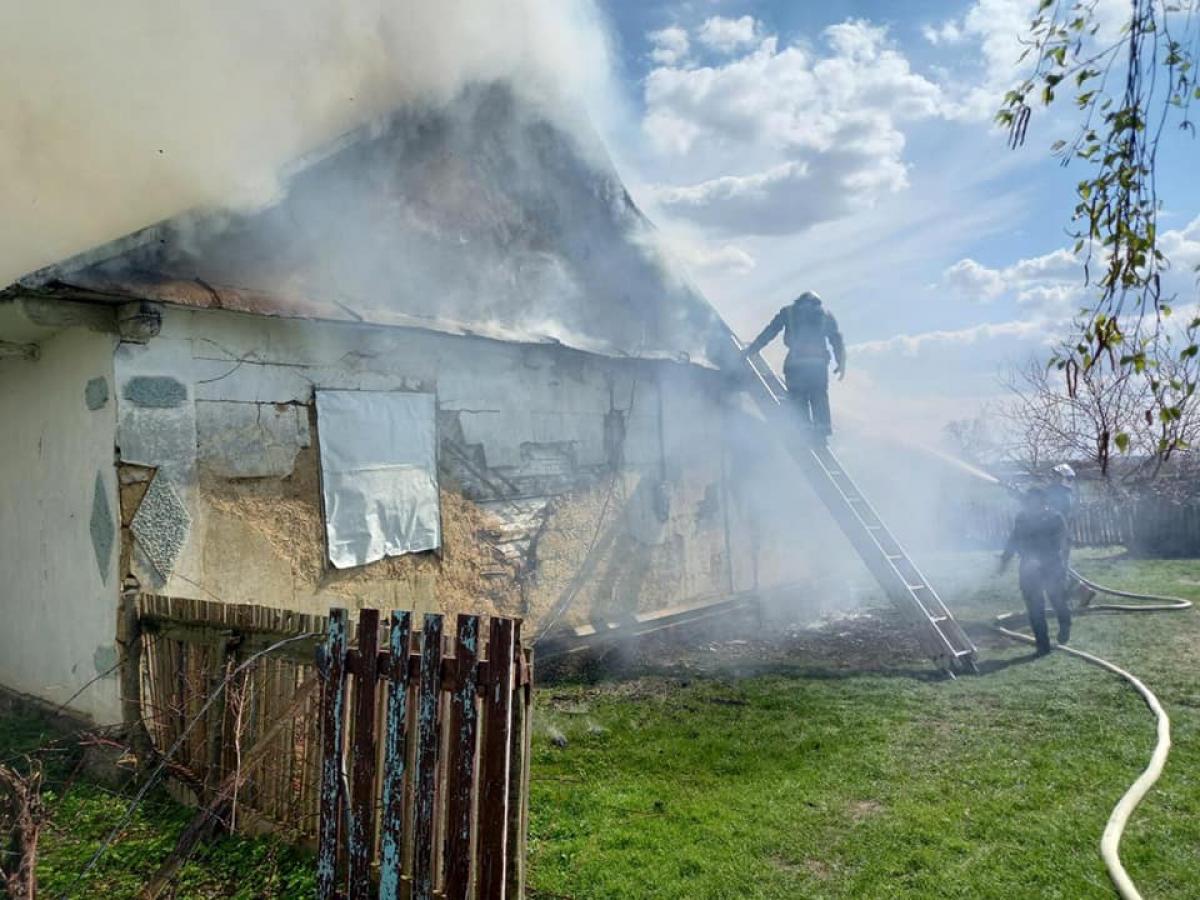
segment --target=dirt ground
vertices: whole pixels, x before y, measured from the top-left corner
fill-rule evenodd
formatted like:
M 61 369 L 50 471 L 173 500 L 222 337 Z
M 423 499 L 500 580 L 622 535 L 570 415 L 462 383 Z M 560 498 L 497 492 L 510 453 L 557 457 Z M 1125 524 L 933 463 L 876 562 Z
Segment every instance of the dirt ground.
M 636 677 L 631 681 L 620 681 L 629 674 L 652 676 L 725 673 L 735 677 L 782 669 L 815 677 L 850 672 L 876 671 L 894 673 L 899 669 L 934 672 L 911 631 L 899 615 L 889 609 L 879 608 L 824 618 L 812 624 L 761 623 L 750 613 L 712 625 L 685 626 L 571 656 L 538 661 L 538 679 L 548 686 L 559 680 L 613 681 L 609 689 L 643 691 L 649 682 Z

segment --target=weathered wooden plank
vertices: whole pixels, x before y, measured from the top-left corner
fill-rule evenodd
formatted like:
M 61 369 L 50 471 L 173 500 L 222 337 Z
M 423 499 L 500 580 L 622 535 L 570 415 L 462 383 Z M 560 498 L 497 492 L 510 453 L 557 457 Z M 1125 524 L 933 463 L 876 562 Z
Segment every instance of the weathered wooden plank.
M 349 889 L 351 900 L 368 900 L 371 886 L 370 868 L 374 850 L 374 802 L 376 689 L 379 612 L 373 609 L 364 609 L 359 612 L 357 654 L 354 675 L 354 721 L 352 755 L 350 824 L 348 837 Z
M 478 690 L 477 661 L 478 655 L 479 617 L 470 615 L 458 615 L 455 655 L 457 673 L 456 682 L 450 699 L 447 822 L 445 896 L 451 900 L 469 897 L 472 870 L 471 843 L 471 826 L 478 730 L 477 694 Z
M 480 778 L 481 785 L 478 818 L 479 851 L 478 870 L 478 896 L 483 900 L 498 900 L 505 897 L 508 805 L 514 670 L 514 623 L 511 619 L 493 618 L 491 622 L 486 681 L 483 696 L 483 744 Z
M 176 620 L 153 613 L 143 617 L 141 624 L 142 630 L 158 636 L 199 646 L 223 646 L 235 632 L 226 625 Z M 251 629 L 239 633 L 239 650 L 246 656 L 267 649 L 290 635 L 274 631 Z M 315 637 L 310 640 L 298 640 L 272 651 L 272 656 L 282 656 L 303 663 L 311 663 L 316 648 L 320 642 L 320 638 Z
M 437 715 L 439 734 L 438 767 L 436 772 L 434 801 L 435 821 L 433 849 L 434 892 L 440 896 L 444 893 L 445 877 L 445 854 L 447 834 L 447 791 L 449 783 L 450 736 L 449 709 L 455 676 L 454 672 L 447 673 L 443 665 L 442 682 Z M 443 664 L 449 660 L 452 664 L 453 641 L 450 635 L 443 634 Z
M 408 691 L 409 683 L 408 651 L 411 631 L 411 617 L 408 611 L 392 611 L 389 636 L 388 694 L 387 698 L 384 763 L 385 767 L 382 797 L 382 835 L 380 857 L 380 900 L 399 900 L 403 862 L 404 826 L 404 791 L 407 757 Z
M 431 900 L 434 888 L 433 852 L 436 776 L 438 764 L 438 728 L 437 713 L 441 687 L 441 649 L 443 622 L 442 615 L 426 614 L 424 618 L 418 705 L 418 740 L 415 767 L 415 793 L 413 835 L 413 900 Z
M 122 705 L 122 718 L 135 754 L 141 759 L 150 748 L 152 741 L 143 717 L 143 657 L 144 643 L 140 626 L 139 606 L 135 592 L 122 590 L 120 598 L 117 643 L 121 654 L 118 675 Z
M 534 651 L 532 647 L 527 650 L 523 650 L 518 640 L 516 651 L 524 656 L 526 678 L 522 682 L 522 701 L 524 705 L 524 726 L 522 766 L 518 773 L 521 784 L 521 807 L 519 839 L 515 850 L 519 860 L 518 890 L 515 896 L 516 900 L 524 900 L 527 874 L 529 815 L 530 774 L 532 750 L 534 683 L 533 679 Z
M 513 718 L 510 757 L 509 805 L 507 831 L 508 862 L 507 869 L 507 896 L 517 898 L 524 896 L 525 864 L 525 846 L 530 727 L 530 705 L 532 690 L 532 673 L 522 648 L 520 635 L 521 623 L 518 619 L 514 627 L 514 652 L 521 677 L 514 677 L 513 706 Z
M 319 815 L 319 838 L 317 872 L 317 895 L 320 900 L 333 900 L 337 889 L 338 836 L 342 805 L 341 774 L 344 743 L 344 715 L 346 696 L 346 610 L 333 608 L 330 613 L 326 642 L 317 653 L 317 666 L 322 682 L 321 721 L 322 746 Z
M 205 779 L 204 784 L 206 796 L 199 799 L 206 804 L 211 798 L 210 793 L 220 781 L 224 773 L 223 757 L 227 747 L 240 737 L 231 729 L 226 731 L 226 715 L 230 692 L 240 689 L 244 674 L 237 679 L 237 683 L 224 684 L 227 669 L 231 671 L 233 666 L 226 665 L 231 653 L 227 646 L 211 647 L 206 660 L 208 664 L 204 691 L 200 699 L 204 701 L 214 698 L 208 712 L 205 723 L 207 732 L 206 737 L 207 744 L 204 763 Z

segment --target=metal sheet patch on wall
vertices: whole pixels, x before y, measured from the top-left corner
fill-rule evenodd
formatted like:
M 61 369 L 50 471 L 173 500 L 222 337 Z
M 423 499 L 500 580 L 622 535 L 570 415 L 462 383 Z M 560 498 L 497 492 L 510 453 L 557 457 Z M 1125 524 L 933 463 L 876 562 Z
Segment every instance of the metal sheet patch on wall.
M 359 566 L 385 557 L 438 548 L 441 542 L 436 451 L 436 398 L 428 393 L 318 390 L 316 394 L 320 454 L 326 530 L 330 562 L 339 569 Z

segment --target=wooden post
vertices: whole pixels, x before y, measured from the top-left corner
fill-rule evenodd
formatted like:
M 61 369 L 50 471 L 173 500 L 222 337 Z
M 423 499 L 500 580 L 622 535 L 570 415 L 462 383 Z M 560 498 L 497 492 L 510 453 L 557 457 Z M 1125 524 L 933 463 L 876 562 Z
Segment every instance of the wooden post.
M 127 737 L 136 756 L 144 759 L 153 745 L 143 718 L 141 659 L 143 651 L 143 641 L 136 588 L 129 588 L 122 591 L 117 644 L 121 653 L 120 684 L 123 723 L 127 731 Z
M 477 616 L 459 615 L 457 622 L 456 653 L 457 681 L 450 701 L 448 787 L 445 896 L 450 900 L 465 900 L 469 895 L 471 876 L 471 826 L 477 741 L 478 644 L 479 620 Z
M 407 759 L 407 732 L 409 671 L 408 660 L 411 626 L 410 612 L 393 611 L 391 615 L 388 671 L 389 691 L 387 699 L 384 760 L 385 766 L 382 801 L 382 826 L 380 880 L 380 900 L 399 900 L 403 860 L 405 771 Z
M 508 781 L 510 773 L 510 736 L 512 721 L 514 642 L 514 623 L 512 619 L 493 618 L 491 622 L 487 674 L 483 699 L 484 730 L 478 829 L 479 837 L 478 896 L 483 900 L 504 900 L 506 887 L 506 857 L 508 806 Z
M 355 661 L 354 721 L 350 821 L 348 840 L 350 900 L 368 900 L 371 889 L 371 864 L 374 852 L 375 774 L 376 745 L 375 740 L 376 690 L 379 612 L 373 609 L 362 609 L 359 614 L 357 651 Z
M 441 614 L 426 614 L 424 618 L 417 716 L 418 740 L 415 767 L 414 851 L 412 900 L 432 900 L 434 886 L 433 853 L 436 777 L 438 765 L 438 726 L 437 715 L 441 686 L 441 652 L 443 621 Z
M 317 666 L 322 680 L 321 715 L 321 740 L 322 744 L 319 825 L 319 852 L 317 866 L 317 895 L 320 900 L 333 900 L 337 890 L 338 837 L 342 805 L 341 775 L 344 744 L 344 717 L 346 694 L 346 644 L 347 614 L 345 609 L 332 609 L 330 613 L 326 643 L 317 650 Z
M 512 898 L 523 898 L 525 889 L 526 838 L 527 832 L 531 728 L 532 680 L 532 651 L 522 649 L 520 638 L 520 622 L 517 621 L 514 644 L 518 668 L 514 682 L 514 697 L 511 751 L 508 827 L 507 897 Z

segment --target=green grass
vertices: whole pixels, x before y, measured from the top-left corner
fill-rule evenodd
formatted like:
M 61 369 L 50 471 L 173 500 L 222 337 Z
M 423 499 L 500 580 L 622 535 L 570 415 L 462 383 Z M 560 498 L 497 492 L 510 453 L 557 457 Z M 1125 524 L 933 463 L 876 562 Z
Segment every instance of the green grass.
M 805 659 L 738 662 L 737 676 L 706 666 L 700 653 L 683 674 L 668 670 L 627 683 L 558 685 L 540 693 L 533 764 L 531 881 L 538 897 L 998 897 L 1110 897 L 1113 893 L 1096 848 L 1111 806 L 1144 766 L 1154 742 L 1153 720 L 1140 699 L 1118 679 L 1064 655 L 1031 661 L 1027 648 L 983 635 L 985 675 L 950 682 L 922 680 L 920 665 L 887 674 L 807 668 Z M 1133 669 L 1157 692 L 1173 718 L 1175 747 L 1165 776 L 1134 817 L 1123 844 L 1123 859 L 1149 897 L 1195 897 L 1200 876 L 1200 750 L 1196 651 L 1200 646 L 1200 614 L 1087 616 L 1077 624 L 1074 643 Z M 1113 585 L 1200 597 L 1195 562 L 1126 563 L 1084 558 L 1083 571 Z M 1012 577 L 974 585 L 935 562 L 928 567 L 963 620 L 980 626 L 998 612 L 1020 606 Z M 568 741 L 561 749 L 550 739 L 560 732 Z M 990 568 L 995 561 L 979 555 L 977 566 Z
M 1153 720 L 1134 692 L 1106 673 L 1059 655 L 1031 662 L 1025 649 L 982 630 L 995 613 L 1020 606 L 1013 578 L 972 580 L 958 557 L 926 565 L 956 611 L 979 635 L 985 674 L 952 682 L 930 679 L 928 665 L 901 646 L 876 653 L 877 671 L 865 669 L 861 644 L 848 664 L 835 652 L 760 653 L 755 644 L 733 648 L 741 653 L 726 667 L 705 645 L 656 671 L 549 685 L 538 690 L 533 766 L 530 880 L 532 898 L 1112 897 L 1096 845 L 1112 805 L 1145 764 L 1154 741 Z M 1132 668 L 1157 692 L 1173 718 L 1175 746 L 1165 776 L 1135 815 L 1123 844 L 1123 858 L 1146 897 L 1195 898 L 1200 877 L 1200 688 L 1195 678 L 1200 612 L 1083 617 L 1073 643 Z M 54 819 L 42 838 L 39 871 L 43 896 L 128 898 L 155 869 L 192 813 L 159 794 L 152 797 L 84 885 L 74 879 L 125 809 L 128 794 L 79 779 L 64 790 L 73 760 L 57 753 L 47 773 Z M 202 849 L 184 870 L 175 897 L 312 897 L 313 859 L 271 840 L 230 837 Z M 1194 562 L 1123 562 L 1091 555 L 1081 569 L 1107 584 L 1200 598 L 1200 565 Z M 45 744 L 45 724 L 35 717 L 9 717 L 0 723 L 0 758 Z M 991 570 L 994 559 L 970 556 L 966 569 Z
M 46 720 L 35 714 L 12 714 L 0 721 L 0 758 L 21 767 L 22 755 L 38 751 L 46 763 L 43 799 L 53 815 L 40 836 L 38 862 L 39 897 L 71 897 L 133 898 L 169 852 L 194 812 L 159 792 L 151 792 L 120 836 L 101 857 L 87 878 L 78 878 L 127 809 L 134 787 L 113 790 L 76 773 L 77 751 L 53 731 Z M 312 897 L 316 889 L 311 857 L 268 838 L 225 837 L 210 845 L 200 848 L 180 873 L 173 896 L 179 898 L 275 898 Z

